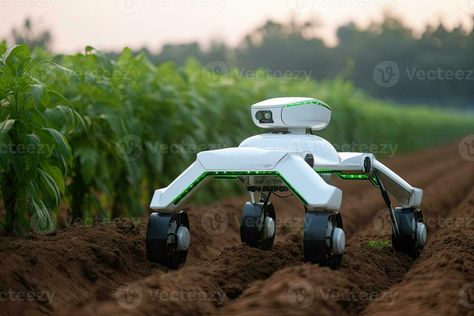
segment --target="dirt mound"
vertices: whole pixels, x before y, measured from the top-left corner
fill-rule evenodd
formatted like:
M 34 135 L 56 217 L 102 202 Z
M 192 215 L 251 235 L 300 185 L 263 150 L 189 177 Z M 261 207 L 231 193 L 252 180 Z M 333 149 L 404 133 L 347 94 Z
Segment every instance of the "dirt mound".
M 79 225 L 63 230 L 51 235 L 41 235 L 33 234 L 24 238 L 0 238 L 0 256 L 1 260 L 0 279 L 0 290 L 3 300 L 0 314 L 11 315 L 38 313 L 50 313 L 78 303 L 85 302 L 95 297 L 96 293 L 105 292 L 115 289 L 117 282 L 135 279 L 151 273 L 152 267 L 147 261 L 143 259 L 145 255 L 143 241 L 143 224 L 139 224 L 140 220 L 132 221 L 123 218 L 115 220 L 113 224 L 98 225 L 89 229 L 86 225 Z
M 344 190 L 342 213 L 348 239 L 342 268 L 336 271 L 303 262 L 302 238 L 304 209 L 294 198 L 274 199 L 277 216 L 277 237 L 273 251 L 263 251 L 240 244 L 239 226 L 241 208 L 247 197 L 234 198 L 209 206 L 189 207 L 192 241 L 186 265 L 175 272 L 148 262 L 145 255 L 144 242 L 146 219 L 120 219 L 112 223 L 87 227 L 79 225 L 45 236 L 33 234 L 25 238 L 0 238 L 0 291 L 2 302 L 1 315 L 44 314 L 87 315 L 91 314 L 170 315 L 259 315 L 280 314 L 305 315 L 410 314 L 429 314 L 438 313 L 458 315 L 474 314 L 473 292 L 474 288 L 474 165 L 463 160 L 458 154 L 457 145 L 453 145 L 388 160 L 387 164 L 411 183 L 424 189 L 423 207 L 429 234 L 428 242 L 421 257 L 415 260 L 394 251 L 390 245 L 390 222 L 380 194 L 368 183 L 339 181 L 335 184 Z

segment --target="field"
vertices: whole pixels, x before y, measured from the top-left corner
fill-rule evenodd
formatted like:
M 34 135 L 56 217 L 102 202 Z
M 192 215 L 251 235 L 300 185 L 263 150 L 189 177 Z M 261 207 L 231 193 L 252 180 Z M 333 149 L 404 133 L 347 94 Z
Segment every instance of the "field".
M 275 199 L 278 220 L 276 245 L 272 251 L 266 252 L 240 244 L 238 222 L 244 197 L 229 198 L 207 206 L 188 206 L 191 221 L 192 241 L 187 264 L 175 272 L 147 262 L 144 247 L 146 217 L 130 218 L 122 217 L 110 223 L 100 223 L 94 226 L 79 223 L 49 235 L 32 234 L 22 238 L 0 237 L 0 291 L 2 298 L 1 315 L 51 314 L 78 315 L 276 315 L 474 315 L 474 165 L 462 158 L 456 143 L 419 152 L 386 159 L 385 163 L 413 184 L 424 189 L 423 208 L 430 238 L 417 261 L 393 251 L 390 245 L 390 225 L 383 201 L 376 190 L 359 182 L 336 182 L 344 191 L 342 213 L 348 240 L 342 268 L 338 271 L 302 263 L 302 218 L 304 211 L 294 199 Z
M 238 69 L 215 72 L 218 67 L 202 66 L 191 60 L 184 68 L 168 63 L 153 65 L 142 55 L 135 55 L 127 48 L 118 57 L 110 56 L 87 46 L 84 54 L 53 56 L 37 48 L 32 52 L 24 45 L 9 47 L 0 42 L 0 142 L 0 194 L 3 203 L 0 209 L 0 234 L 17 235 L 33 230 L 47 233 L 63 226 L 64 222 L 56 221 L 65 215 L 79 221 L 94 218 L 115 218 L 121 215 L 140 216 L 148 205 L 154 189 L 167 185 L 194 160 L 199 151 L 235 146 L 248 136 L 258 133 L 249 116 L 249 106 L 258 101 L 277 96 L 316 96 L 332 106 L 333 111 L 331 125 L 319 134 L 331 142 L 340 151 L 372 152 L 379 156 L 387 156 L 437 145 L 473 133 L 474 119 L 461 113 L 420 106 L 403 106 L 371 98 L 342 79 L 320 82 L 300 79 L 271 77 L 259 70 L 250 76 L 242 76 Z M 201 202 L 236 193 L 236 185 L 222 184 L 210 188 L 198 197 Z

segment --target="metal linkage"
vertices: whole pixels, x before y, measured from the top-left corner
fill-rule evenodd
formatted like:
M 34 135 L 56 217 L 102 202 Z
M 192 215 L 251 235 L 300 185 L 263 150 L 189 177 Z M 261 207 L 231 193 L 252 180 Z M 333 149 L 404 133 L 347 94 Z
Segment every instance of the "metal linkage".
M 391 220 L 394 230 L 396 236 L 399 236 L 399 229 L 398 225 L 389 195 L 384 186 L 376 170 L 373 171 L 373 176 L 379 188 L 383 198 L 390 212 L 390 216 Z

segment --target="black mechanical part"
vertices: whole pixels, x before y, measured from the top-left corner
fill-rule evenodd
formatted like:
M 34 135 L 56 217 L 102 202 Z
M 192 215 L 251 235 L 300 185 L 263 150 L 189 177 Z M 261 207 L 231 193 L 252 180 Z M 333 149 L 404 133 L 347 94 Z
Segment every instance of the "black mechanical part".
M 392 205 L 390 197 L 383 184 L 379 176 L 378 175 L 377 171 L 373 171 L 373 176 L 377 185 L 386 204 L 389 210 L 392 224 L 392 227 L 395 234 L 399 234 L 399 229 L 397 220 L 395 216 L 395 212 Z
M 255 117 L 259 122 L 260 123 L 274 123 L 273 118 L 272 111 L 268 110 L 263 110 L 265 111 L 257 111 L 255 115 Z
M 413 258 L 417 258 L 423 250 L 426 239 L 426 227 L 423 221 L 423 211 L 415 208 L 395 208 L 395 216 L 399 226 L 399 233 L 397 234 L 392 230 L 392 245 L 395 250 L 405 253 Z
M 364 172 L 367 173 L 371 173 L 372 171 L 372 163 L 370 157 L 367 157 L 367 155 L 364 159 Z
M 241 241 L 252 247 L 255 247 L 264 250 L 271 250 L 274 242 L 276 230 L 276 216 L 274 208 L 272 204 L 268 202 L 268 195 L 267 197 L 267 201 L 263 202 L 253 203 L 247 202 L 244 206 L 242 212 L 240 229 Z
M 190 228 L 188 215 L 184 210 L 177 213 L 169 214 L 154 212 L 150 214 L 146 234 L 146 251 L 148 260 L 155 262 L 173 269 L 177 269 L 182 263 L 183 265 L 186 260 L 190 238 L 189 234 Z
M 312 169 L 314 165 L 314 158 L 313 154 L 307 153 L 309 154 L 306 154 L 304 159 L 308 164 Z
M 339 212 L 325 211 L 307 211 L 305 215 L 304 230 L 304 255 L 305 261 L 317 264 L 321 266 L 328 266 L 332 269 L 336 269 L 340 267 L 342 262 L 342 253 L 344 249 L 345 239 L 343 228 L 342 218 Z

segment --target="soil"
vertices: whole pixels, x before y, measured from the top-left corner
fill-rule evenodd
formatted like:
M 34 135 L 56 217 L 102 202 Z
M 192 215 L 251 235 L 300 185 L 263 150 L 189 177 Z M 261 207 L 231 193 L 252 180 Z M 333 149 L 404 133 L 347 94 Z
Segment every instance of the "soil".
M 316 315 L 474 315 L 474 163 L 462 159 L 455 143 L 434 149 L 385 160 L 386 164 L 412 184 L 424 189 L 423 209 L 428 230 L 428 240 L 422 255 L 416 260 L 393 250 L 390 244 L 390 221 L 381 196 L 369 183 L 336 180 L 335 184 L 344 190 L 342 213 L 347 240 L 342 267 L 338 270 L 303 263 L 302 237 L 304 209 L 293 197 L 273 200 L 277 214 L 277 237 L 273 251 L 262 251 L 240 243 L 239 225 L 241 208 L 247 197 L 233 197 L 209 206 L 187 206 L 191 222 L 192 242 L 186 264 L 176 271 L 146 261 L 144 245 L 146 218 L 119 218 L 110 223 L 90 225 L 78 223 L 49 235 L 32 234 L 21 238 L 0 238 L 0 315 L 91 315 Z

